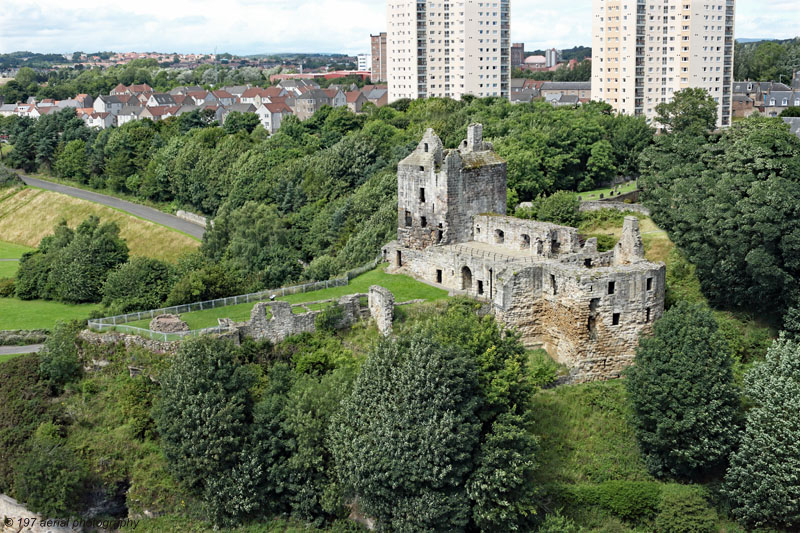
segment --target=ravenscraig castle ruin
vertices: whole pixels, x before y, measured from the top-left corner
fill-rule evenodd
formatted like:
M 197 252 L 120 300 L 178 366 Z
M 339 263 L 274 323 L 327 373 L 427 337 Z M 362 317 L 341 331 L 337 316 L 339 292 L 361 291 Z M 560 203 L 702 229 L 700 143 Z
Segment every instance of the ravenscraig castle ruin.
M 626 217 L 621 238 L 613 251 L 598 252 L 596 238 L 582 242 L 575 228 L 506 216 L 506 163 L 494 152 L 491 144 L 482 140 L 482 125 L 472 124 L 458 149 L 446 150 L 434 132 L 428 129 L 415 151 L 398 164 L 398 239 L 383 247 L 384 258 L 390 262 L 390 271 L 407 273 L 416 278 L 489 302 L 499 321 L 518 330 L 527 346 L 543 346 L 555 360 L 570 367 L 570 381 L 581 382 L 618 377 L 622 369 L 632 363 L 639 335 L 651 333 L 652 323 L 664 313 L 665 265 L 646 261 L 637 218 Z

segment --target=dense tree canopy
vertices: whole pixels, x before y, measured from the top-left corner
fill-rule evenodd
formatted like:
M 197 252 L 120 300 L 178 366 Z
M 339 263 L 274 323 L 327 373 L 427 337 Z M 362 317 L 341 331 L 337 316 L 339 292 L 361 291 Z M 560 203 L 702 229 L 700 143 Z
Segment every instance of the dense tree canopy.
M 800 466 L 800 344 L 781 337 L 768 351 L 765 361 L 757 363 L 745 377 L 745 394 L 753 406 L 748 412 L 746 424 L 739 449 L 732 455 L 730 468 L 726 476 L 726 490 L 733 503 L 733 514 L 747 524 L 758 527 L 769 526 L 795 530 L 800 524 L 800 482 L 797 477 Z
M 718 330 L 716 321 L 710 311 L 698 306 L 681 303 L 668 310 L 655 324 L 653 337 L 640 338 L 634 366 L 630 370 L 627 382 L 634 413 L 633 422 L 647 466 L 654 475 L 684 478 L 698 478 L 724 464 L 735 442 L 738 397 L 734 387 L 729 350 Z
M 800 288 L 800 146 L 800 139 L 790 133 L 787 126 L 778 119 L 751 117 L 714 136 L 673 134 L 661 136 L 654 146 L 644 152 L 641 181 L 645 204 L 652 208 L 654 220 L 668 231 L 671 238 L 695 266 L 705 295 L 717 305 L 747 307 L 755 309 L 783 310 L 797 301 Z

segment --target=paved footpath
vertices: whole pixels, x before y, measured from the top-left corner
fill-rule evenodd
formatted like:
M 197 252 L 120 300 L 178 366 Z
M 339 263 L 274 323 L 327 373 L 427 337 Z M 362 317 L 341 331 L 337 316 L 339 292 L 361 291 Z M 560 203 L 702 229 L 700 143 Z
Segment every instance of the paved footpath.
M 43 346 L 42 344 L 33 344 L 35 345 L 19 346 L 0 346 L 0 355 L 11 355 L 33 353 L 39 352 Z
M 165 213 L 156 209 L 130 202 L 114 197 L 27 176 L 23 174 L 19 174 L 21 178 L 27 185 L 59 193 L 111 207 L 152 222 L 180 231 L 201 240 L 205 231 L 203 226 L 181 219 L 173 215 Z

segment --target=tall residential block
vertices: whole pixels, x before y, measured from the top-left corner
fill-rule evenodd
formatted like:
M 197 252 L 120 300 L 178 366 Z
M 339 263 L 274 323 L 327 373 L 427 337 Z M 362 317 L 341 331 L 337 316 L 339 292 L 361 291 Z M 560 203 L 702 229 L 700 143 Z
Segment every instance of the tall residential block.
M 387 31 L 388 65 L 387 74 L 390 101 L 406 98 L 443 97 L 459 98 L 464 95 L 508 97 L 511 65 L 510 54 L 510 0 L 483 1 L 467 0 L 461 1 L 429 2 L 414 0 L 387 0 Z
M 382 32 L 376 35 L 370 35 L 371 43 L 371 78 L 372 82 L 387 81 L 387 65 L 388 61 L 387 54 L 387 32 Z
M 734 20 L 735 0 L 593 0 L 592 51 L 592 99 L 607 102 L 617 111 L 627 114 L 644 116 L 649 120 L 655 117 L 657 104 L 670 101 L 674 93 L 687 88 L 703 88 L 718 102 L 718 126 L 729 126 L 731 119 L 731 102 L 734 44 Z

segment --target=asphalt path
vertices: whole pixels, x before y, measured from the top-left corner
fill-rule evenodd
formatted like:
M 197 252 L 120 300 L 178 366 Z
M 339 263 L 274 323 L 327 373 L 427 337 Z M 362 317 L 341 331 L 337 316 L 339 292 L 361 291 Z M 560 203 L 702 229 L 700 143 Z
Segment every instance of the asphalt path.
M 33 344 L 35 345 L 19 346 L 0 346 L 0 355 L 11 355 L 33 353 L 40 351 L 43 346 L 42 344 Z
M 173 215 L 165 213 L 156 209 L 126 201 L 115 197 L 47 181 L 19 174 L 21 178 L 27 185 L 59 193 L 111 207 L 141 218 L 187 234 L 198 239 L 202 239 L 206 227 L 178 218 Z

